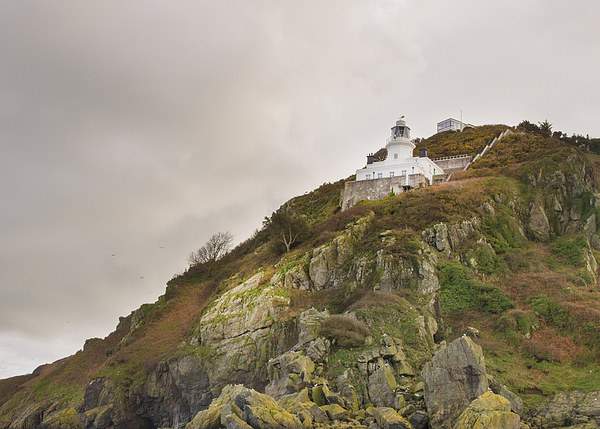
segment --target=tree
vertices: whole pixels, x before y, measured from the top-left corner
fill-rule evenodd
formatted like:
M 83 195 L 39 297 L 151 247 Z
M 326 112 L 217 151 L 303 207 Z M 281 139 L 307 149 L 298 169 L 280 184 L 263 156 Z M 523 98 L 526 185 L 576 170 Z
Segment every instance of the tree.
M 516 128 L 535 134 L 539 134 L 540 132 L 540 128 L 535 124 L 534 124 L 527 120 L 524 120 L 518 124 Z
M 211 276 L 214 272 L 218 262 L 223 256 L 229 252 L 233 238 L 232 234 L 229 232 L 219 232 L 212 235 L 206 243 L 196 251 L 191 253 L 188 258 L 190 266 L 199 266 Z
M 546 137 L 550 137 L 552 134 L 552 124 L 549 123 L 547 119 L 543 121 L 545 122 L 539 122 L 539 132 L 542 136 Z
M 283 209 L 281 209 L 273 213 L 270 219 L 266 218 L 264 223 L 265 227 L 270 228 L 279 241 L 284 244 L 287 252 L 289 252 L 293 244 L 301 240 L 308 230 L 308 224 L 306 218 L 303 216 L 298 216 Z

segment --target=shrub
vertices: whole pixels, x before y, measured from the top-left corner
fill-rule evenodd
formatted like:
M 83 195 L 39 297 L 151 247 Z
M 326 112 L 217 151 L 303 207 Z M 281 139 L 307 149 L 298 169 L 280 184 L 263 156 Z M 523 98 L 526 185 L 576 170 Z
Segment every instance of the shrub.
M 583 236 L 578 236 L 572 239 L 563 238 L 556 240 L 556 241 L 551 248 L 552 252 L 558 257 L 561 262 L 574 266 L 579 266 L 583 261 L 583 249 L 587 247 L 587 239 Z
M 437 266 L 441 273 L 439 277 L 441 288 L 441 305 L 444 310 L 452 312 L 456 311 L 473 310 L 488 313 L 500 313 L 514 307 L 508 296 L 495 286 L 487 285 L 483 284 L 472 278 L 468 269 L 457 262 L 452 262 L 441 263 Z
M 364 323 L 352 317 L 344 315 L 333 315 L 323 321 L 319 334 L 335 342 L 339 347 L 357 347 L 363 344 L 365 339 L 370 333 L 368 326 Z
M 561 306 L 546 295 L 538 295 L 532 298 L 532 308 L 552 326 L 561 330 L 564 331 L 570 328 L 572 323 L 568 312 Z
M 511 226 L 508 218 L 504 217 L 484 217 L 481 227 L 485 236 L 487 241 L 492 245 L 496 253 L 501 254 L 508 252 L 510 249 L 518 247 L 519 242 L 517 234 L 518 229 L 513 225 Z

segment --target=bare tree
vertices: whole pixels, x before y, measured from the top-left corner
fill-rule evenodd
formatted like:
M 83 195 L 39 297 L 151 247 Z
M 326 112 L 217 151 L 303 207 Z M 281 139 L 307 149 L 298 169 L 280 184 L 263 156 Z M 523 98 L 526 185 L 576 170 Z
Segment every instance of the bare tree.
M 196 251 L 191 253 L 188 258 L 190 266 L 201 266 L 209 275 L 213 274 L 216 267 L 216 263 L 226 254 L 229 252 L 233 238 L 232 234 L 229 232 L 218 232 L 210 237 L 206 244 L 204 245 Z

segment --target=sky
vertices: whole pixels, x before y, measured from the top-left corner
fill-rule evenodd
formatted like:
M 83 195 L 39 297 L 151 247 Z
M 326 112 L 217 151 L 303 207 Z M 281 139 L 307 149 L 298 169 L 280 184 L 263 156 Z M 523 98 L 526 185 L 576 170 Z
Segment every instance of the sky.
M 365 155 L 383 147 L 391 126 L 403 114 L 415 138 L 434 135 L 437 122 L 452 117 L 476 124 L 550 121 L 556 130 L 600 137 L 600 45 L 600 3 L 595 0 L 453 0 L 348 0 L 258 1 L 148 0 L 64 1 L 2 0 L 0 8 L 0 378 L 21 374 L 80 350 L 86 338 L 107 336 L 123 316 L 163 294 L 167 281 L 187 268 L 187 257 L 217 231 L 231 231 L 237 243 L 248 238 L 264 218 L 290 198 L 348 176 L 365 164 Z

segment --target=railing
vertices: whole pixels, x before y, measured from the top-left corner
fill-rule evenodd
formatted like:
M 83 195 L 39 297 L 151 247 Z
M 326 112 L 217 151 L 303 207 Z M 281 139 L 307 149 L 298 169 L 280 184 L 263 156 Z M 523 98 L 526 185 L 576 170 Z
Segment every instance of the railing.
M 402 136 L 391 136 L 387 138 L 386 143 L 387 144 L 394 141 L 401 139 L 405 139 L 410 141 L 411 143 L 413 142 L 409 140 L 411 139 L 410 138 Z
M 432 159 L 433 162 L 438 161 L 454 159 L 465 158 L 469 158 L 472 156 L 465 154 L 461 155 L 457 155 L 444 157 Z

